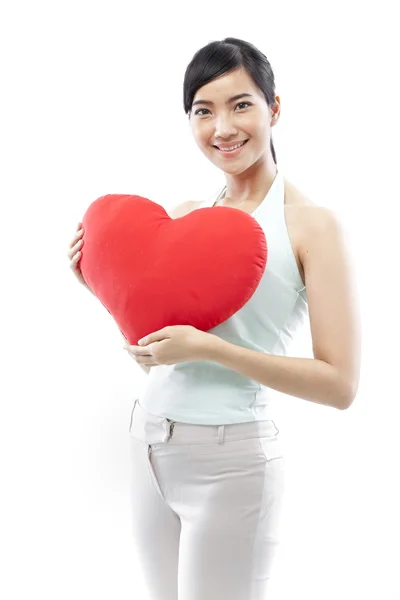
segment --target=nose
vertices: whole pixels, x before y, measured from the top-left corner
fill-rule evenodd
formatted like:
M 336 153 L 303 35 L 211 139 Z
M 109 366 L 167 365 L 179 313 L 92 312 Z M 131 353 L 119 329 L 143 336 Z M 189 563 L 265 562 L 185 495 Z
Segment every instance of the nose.
M 237 135 L 237 130 L 229 116 L 220 115 L 215 122 L 215 138 L 228 138 L 232 136 Z

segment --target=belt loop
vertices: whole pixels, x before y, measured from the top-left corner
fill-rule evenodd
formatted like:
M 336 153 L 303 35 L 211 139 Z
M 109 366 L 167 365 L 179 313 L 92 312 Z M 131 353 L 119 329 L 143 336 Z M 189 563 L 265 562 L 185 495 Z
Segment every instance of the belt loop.
M 224 442 L 224 430 L 225 426 L 224 425 L 220 425 L 219 427 L 218 425 L 218 443 L 221 444 Z
M 169 424 L 169 428 L 167 441 L 168 441 L 172 438 L 174 429 L 176 422 L 176 421 L 171 420 L 167 418 L 168 419 L 166 419 Z

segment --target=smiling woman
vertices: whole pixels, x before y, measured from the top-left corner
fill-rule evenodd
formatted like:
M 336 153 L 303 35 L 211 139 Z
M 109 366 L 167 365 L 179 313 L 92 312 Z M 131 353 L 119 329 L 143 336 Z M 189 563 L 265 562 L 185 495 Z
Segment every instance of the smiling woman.
M 285 485 L 285 460 L 276 420 L 273 390 L 339 410 L 349 407 L 357 394 L 360 366 L 360 326 L 348 247 L 338 216 L 309 200 L 286 179 L 278 166 L 271 132 L 280 119 L 280 98 L 275 93 L 274 75 L 267 57 L 251 44 L 233 37 L 207 44 L 194 55 L 185 72 L 183 102 L 195 142 L 204 155 L 223 173 L 226 183 L 218 195 L 203 202 L 186 202 L 171 211 L 172 219 L 191 219 L 192 211 L 205 210 L 204 242 L 212 222 L 228 214 L 226 206 L 249 214 L 262 233 L 267 249 L 266 265 L 249 300 L 229 318 L 206 332 L 184 323 L 149 333 L 141 345 L 127 348 L 141 367 L 151 368 L 145 389 L 133 405 L 130 428 L 134 477 L 131 496 L 135 541 L 152 598 L 175 600 L 180 595 L 186 598 L 262 599 L 266 594 L 280 538 L 279 530 Z M 310 319 L 314 358 L 287 357 L 290 343 L 305 320 Z M 223 243 L 220 235 L 218 253 L 234 256 L 229 275 L 236 274 L 239 257 L 232 244 Z M 210 261 L 196 260 L 192 266 L 195 281 L 208 273 Z M 209 303 L 220 297 L 215 286 L 209 286 Z M 205 296 L 194 311 L 202 311 L 208 302 Z M 218 233 L 231 223 L 228 217 L 219 224 Z M 256 260 L 258 244 L 250 248 L 252 262 Z M 237 276 L 232 293 L 244 282 Z

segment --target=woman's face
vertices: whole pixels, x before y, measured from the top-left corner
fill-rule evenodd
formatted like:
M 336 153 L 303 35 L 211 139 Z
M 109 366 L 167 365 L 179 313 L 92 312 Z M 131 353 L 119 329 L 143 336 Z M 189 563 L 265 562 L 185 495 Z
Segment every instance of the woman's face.
M 278 120 L 280 111 L 280 98 L 276 96 L 276 103 L 273 109 L 269 107 L 263 94 L 243 68 L 222 76 L 201 87 L 195 94 L 190 114 L 190 120 L 193 134 L 196 142 L 201 150 L 210 161 L 225 172 L 232 174 L 240 174 L 255 164 L 266 160 L 270 152 L 270 135 L 271 127 L 275 125 Z M 231 152 L 221 152 L 222 148 L 227 148 L 248 140 L 241 149 Z M 240 94 L 248 94 L 248 96 L 234 99 L 231 98 Z

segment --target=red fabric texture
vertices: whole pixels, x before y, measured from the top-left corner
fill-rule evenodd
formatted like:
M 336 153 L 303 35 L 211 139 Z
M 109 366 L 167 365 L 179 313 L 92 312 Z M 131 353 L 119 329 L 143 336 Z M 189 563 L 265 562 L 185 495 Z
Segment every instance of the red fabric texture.
M 161 205 L 141 196 L 122 194 L 109 194 L 99 198 L 90 205 L 83 218 L 84 242 L 80 264 L 83 277 L 90 288 L 112 316 L 131 345 L 136 345 L 139 339 L 166 326 L 191 325 L 204 332 L 222 323 L 244 306 L 254 293 L 266 268 L 268 252 L 265 234 L 255 219 L 243 211 L 228 207 L 201 208 L 177 219 L 172 219 Z

